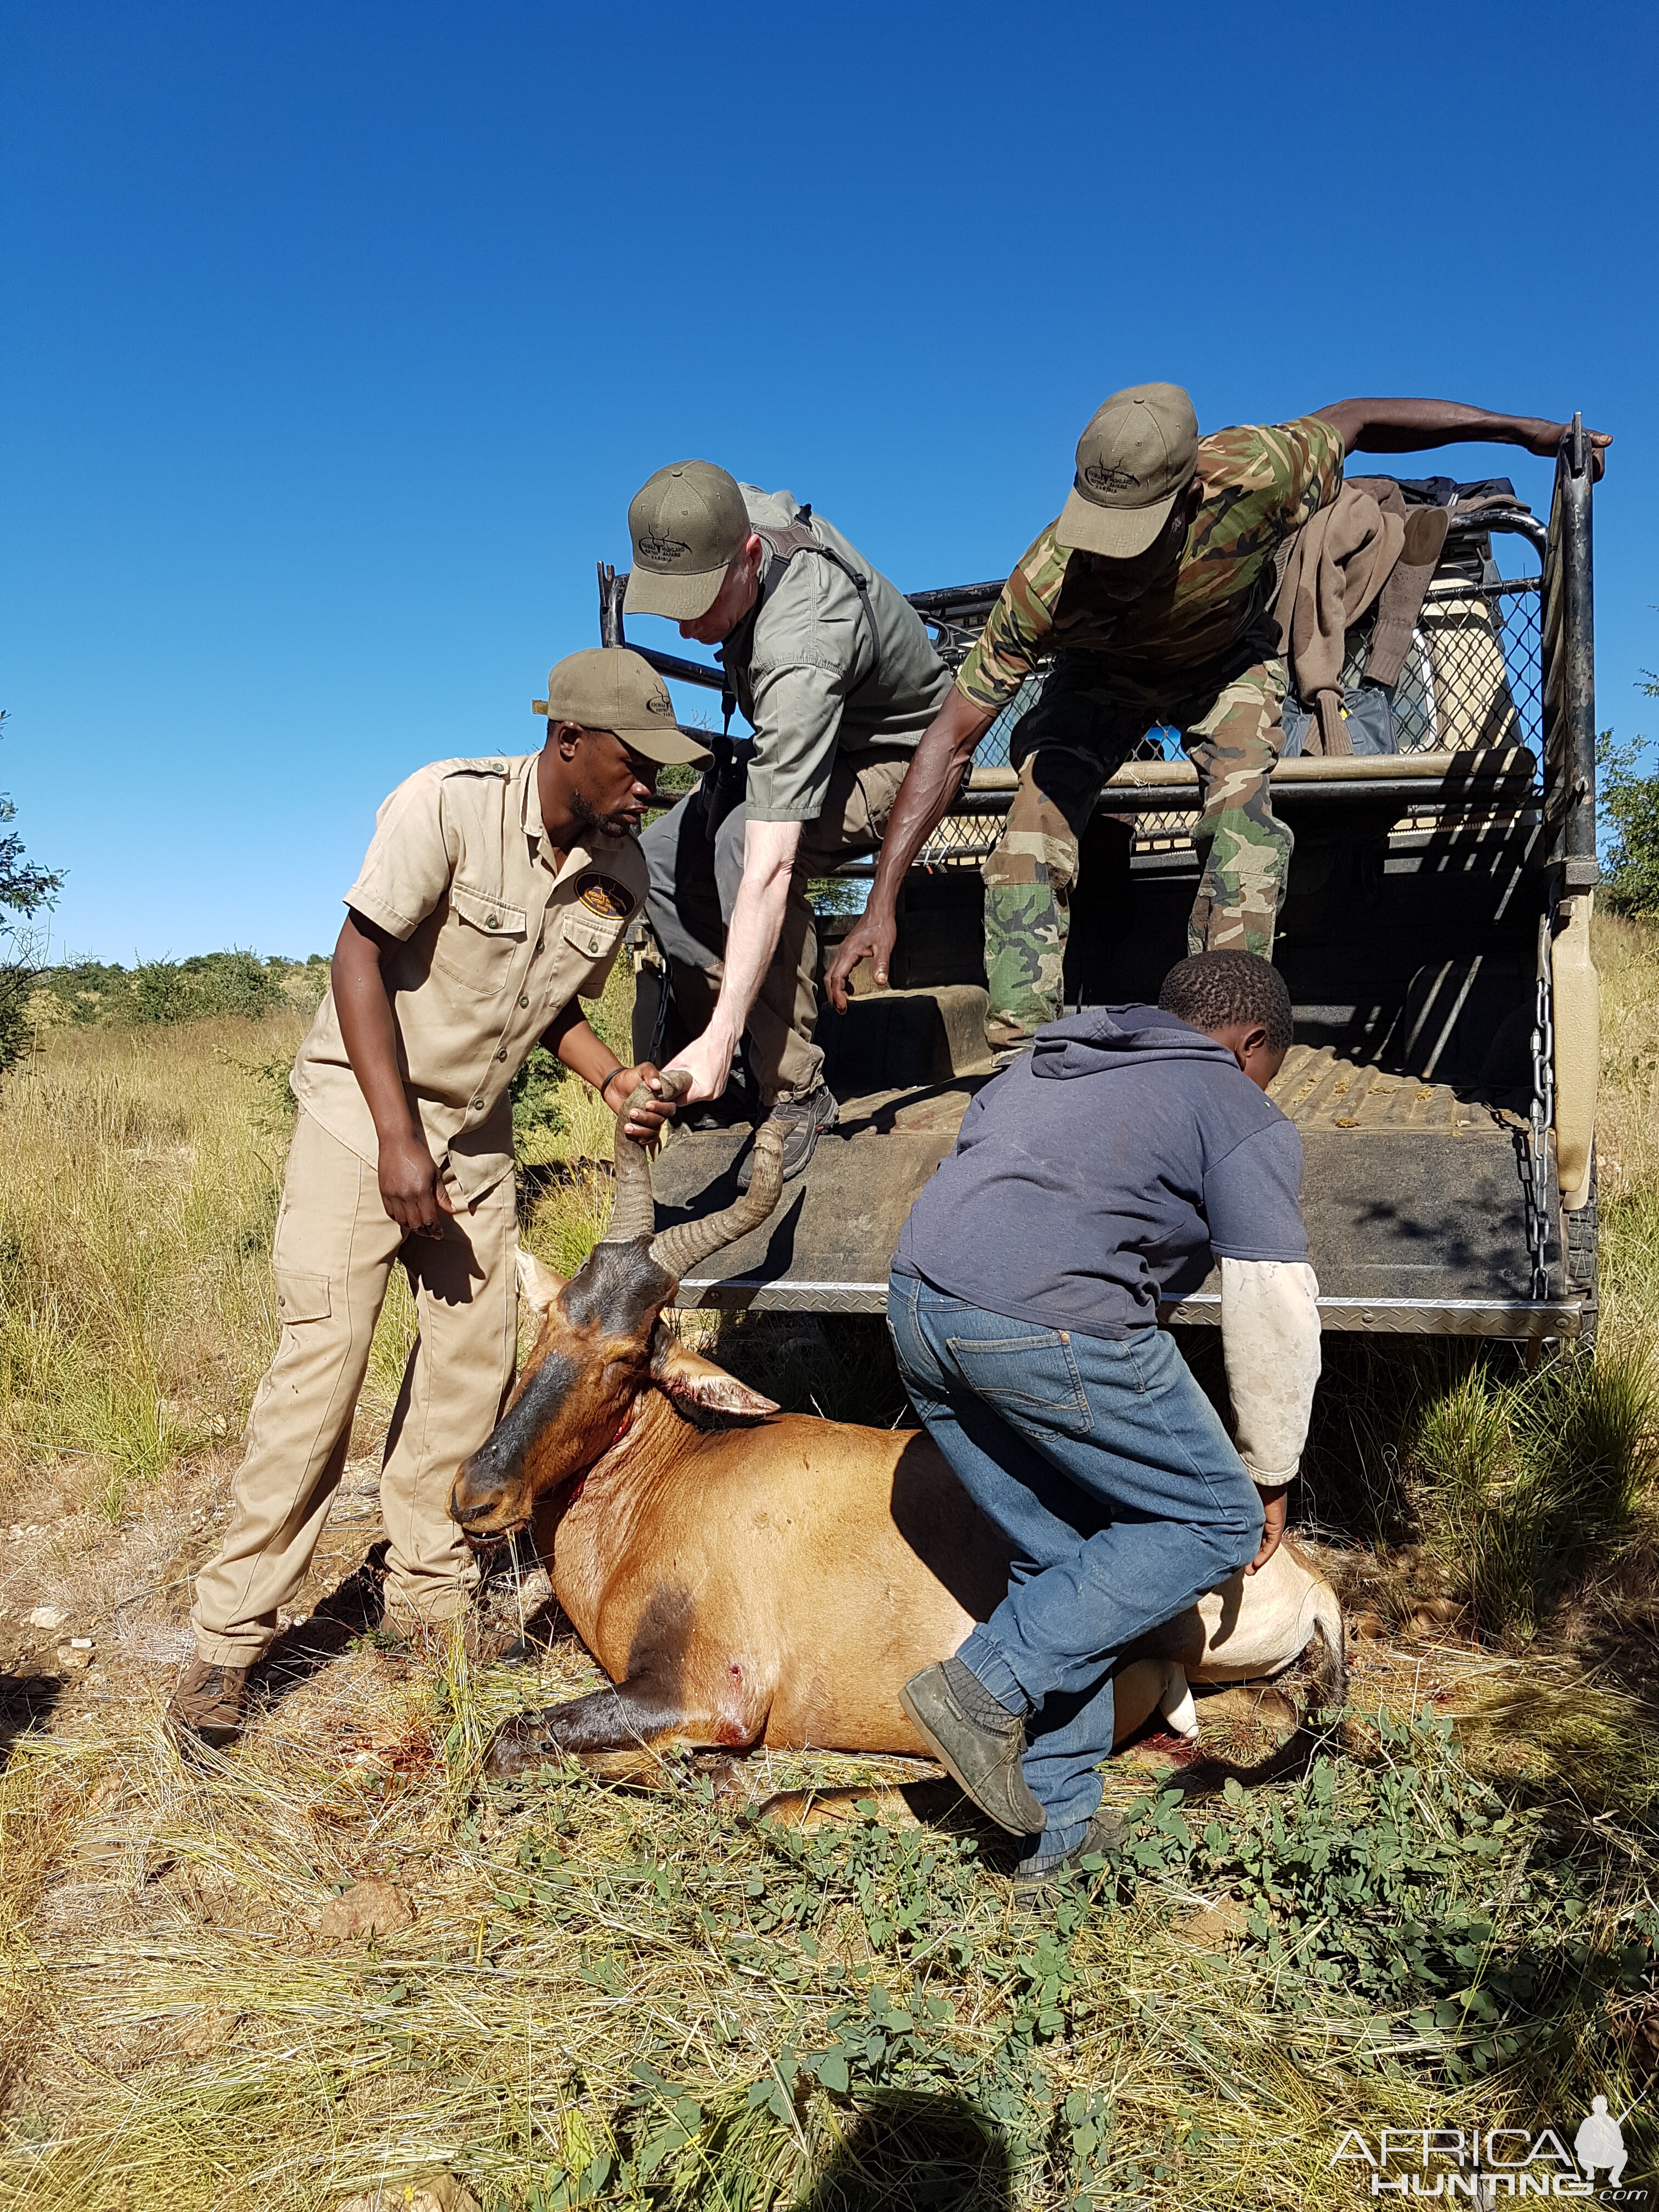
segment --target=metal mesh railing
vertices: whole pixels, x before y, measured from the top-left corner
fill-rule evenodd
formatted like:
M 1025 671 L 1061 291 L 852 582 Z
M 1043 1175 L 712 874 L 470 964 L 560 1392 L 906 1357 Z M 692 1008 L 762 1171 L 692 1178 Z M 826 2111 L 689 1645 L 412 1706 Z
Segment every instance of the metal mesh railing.
M 1429 588 L 1411 649 L 1393 696 L 1393 715 L 1400 753 L 1528 746 L 1538 753 L 1541 732 L 1540 622 L 1541 580 L 1536 576 L 1475 586 L 1457 576 L 1437 581 Z M 1349 654 L 1341 678 L 1346 689 L 1364 679 L 1365 645 L 1361 641 Z
M 1543 714 L 1541 662 L 1541 577 L 1498 578 L 1485 544 L 1455 539 L 1429 592 L 1392 702 L 1397 749 L 1402 754 L 1525 746 L 1541 757 Z M 939 825 L 920 857 L 929 866 L 977 866 L 1001 836 L 1003 808 L 987 793 L 991 811 L 948 815 Z M 1136 854 L 1189 850 L 1198 810 L 1189 806 L 1121 817 L 1133 828 Z M 999 714 L 975 753 L 976 768 L 1007 768 L 1013 726 L 1040 696 L 1044 675 L 1039 671 Z M 1130 751 L 1132 762 L 1181 758 L 1180 732 L 1162 726 L 1152 727 Z M 1352 690 L 1363 680 L 1371 624 L 1368 620 L 1352 630 L 1340 684 Z M 957 666 L 976 634 L 942 626 L 935 640 L 948 665 Z M 1111 813 L 1109 786 L 1100 804 Z M 1413 814 L 1413 824 L 1431 817 Z

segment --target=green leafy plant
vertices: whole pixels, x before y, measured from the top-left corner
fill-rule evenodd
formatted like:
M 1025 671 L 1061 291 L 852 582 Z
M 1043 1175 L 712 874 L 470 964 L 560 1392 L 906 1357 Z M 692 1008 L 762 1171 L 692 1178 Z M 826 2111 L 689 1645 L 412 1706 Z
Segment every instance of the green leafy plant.
M 1610 731 L 1597 737 L 1598 809 L 1613 833 L 1604 856 L 1601 897 L 1611 911 L 1630 916 L 1659 915 L 1659 769 L 1642 770 L 1648 747 L 1641 738 L 1622 745 L 1615 744 Z M 1659 685 L 1650 682 L 1644 688 L 1659 696 Z
M 736 2082 L 722 2067 L 691 2070 L 665 2045 L 639 2052 L 621 2101 L 585 2124 L 566 2174 L 542 2185 L 548 2208 L 605 2200 L 666 2207 L 796 2203 L 803 2166 L 824 2191 L 846 2146 L 878 2131 L 896 2202 L 1006 2203 L 994 2192 L 1015 2173 L 1030 2201 L 1086 2207 L 1171 2180 L 1204 2144 L 1193 2118 L 1124 2136 L 1113 2092 L 1077 2068 L 1103 2036 L 1120 2049 L 1131 2022 L 1163 2064 L 1212 2070 L 1236 2015 L 1259 2015 L 1264 2036 L 1338 2048 L 1380 2082 L 1419 2078 L 1446 2088 L 1489 2075 L 1549 2081 L 1620 2008 L 1654 2003 L 1659 1912 L 1638 1893 L 1609 1914 L 1597 1871 L 1468 1770 L 1445 1719 L 1395 1720 L 1349 1716 L 1355 1756 L 1323 1755 L 1291 1787 L 1251 1792 L 1235 1780 L 1204 1801 L 1166 1787 L 1131 1807 L 1122 1849 L 1091 1858 L 1034 1915 L 1007 1919 L 972 1834 L 888 1826 L 873 1799 L 815 1832 L 762 1821 L 735 1851 L 716 1889 L 657 1822 L 635 1827 L 627 1852 L 597 1874 L 583 1852 L 579 1816 L 532 1823 L 494 1903 L 521 1924 L 586 1932 L 581 1980 L 607 2003 L 629 2004 L 643 1954 L 662 1946 L 718 1962 L 733 1984 L 765 1993 L 773 2033 L 763 2063 Z M 1197 1902 L 1217 1932 L 1191 1938 L 1195 1984 L 1148 1966 L 1127 1999 L 1113 1962 Z
M 538 1165 L 556 1156 L 550 1141 L 563 1133 L 568 1121 L 562 1091 L 569 1079 L 568 1071 L 544 1045 L 536 1045 L 510 1084 L 515 1155 L 522 1164 Z
M 27 1031 L 27 1004 L 40 966 L 40 945 L 30 933 L 9 921 L 0 925 L 0 1074 L 15 1064 L 23 1050 Z M 27 918 L 55 905 L 64 872 L 43 869 L 27 860 L 20 835 L 9 830 L 0 839 L 0 915 Z M 16 808 L 9 795 L 0 793 L 0 825 L 15 821 Z M 8 715 L 0 709 L 0 734 Z
M 131 967 L 88 960 L 41 969 L 33 978 L 33 988 L 45 994 L 58 1018 L 78 1027 L 172 1025 L 225 1017 L 255 1019 L 291 1006 L 309 1012 L 319 1001 L 328 985 L 329 963 L 320 955 L 301 963 L 260 957 L 244 949 L 173 960 L 162 957 Z

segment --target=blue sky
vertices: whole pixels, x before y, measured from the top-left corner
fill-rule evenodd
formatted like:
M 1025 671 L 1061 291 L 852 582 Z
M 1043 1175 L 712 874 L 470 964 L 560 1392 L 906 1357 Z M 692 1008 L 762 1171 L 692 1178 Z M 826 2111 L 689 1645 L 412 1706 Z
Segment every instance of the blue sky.
M 1186 383 L 1205 425 L 1283 417 L 1355 392 L 1432 392 L 1523 412 L 1584 414 L 1618 441 L 1597 506 L 1599 719 L 1627 736 L 1659 721 L 1634 681 L 1659 659 L 1655 358 L 1654 16 L 1638 7 L 1335 9 L 559 7 L 7 0 L 0 21 L 0 225 L 3 225 L 0 702 L 10 709 L 0 766 L 32 858 L 68 868 L 54 946 L 120 960 L 240 945 L 292 955 L 329 947 L 379 799 L 424 760 L 538 744 L 529 704 L 553 659 L 595 640 L 594 560 L 624 561 L 626 501 L 655 466 L 694 453 L 812 501 L 904 587 L 1002 574 L 1064 496 L 1078 429 L 1108 391 L 1156 376 Z M 1428 465 L 1457 475 L 1505 472 L 1542 507 L 1548 465 L 1479 447 Z

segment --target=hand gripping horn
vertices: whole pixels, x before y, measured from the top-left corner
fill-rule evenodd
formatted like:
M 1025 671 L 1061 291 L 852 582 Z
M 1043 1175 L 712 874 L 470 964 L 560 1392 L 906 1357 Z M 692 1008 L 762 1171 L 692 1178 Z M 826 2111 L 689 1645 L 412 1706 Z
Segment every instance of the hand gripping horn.
M 641 1083 L 616 1116 L 613 1149 L 614 1188 L 611 1214 L 601 1243 L 628 1243 L 652 1237 L 654 1228 L 654 1210 L 649 1158 L 644 1147 L 624 1134 L 629 1116 L 637 1107 L 653 1103 L 653 1095 L 647 1085 Z M 660 1078 L 664 1095 L 677 1102 L 689 1088 L 692 1078 L 687 1070 L 666 1070 Z
M 705 1218 L 680 1224 L 654 1237 L 650 1246 L 651 1259 L 678 1282 L 699 1261 L 738 1239 L 767 1218 L 776 1205 L 782 1184 L 782 1156 L 786 1133 L 781 1123 L 763 1121 L 755 1138 L 750 1189 L 732 1206 Z M 628 1116 L 636 1107 L 652 1101 L 650 1088 L 641 1084 L 617 1116 L 614 1148 L 615 1191 L 611 1217 L 602 1243 L 624 1243 L 650 1236 L 655 1224 L 649 1159 L 644 1148 L 624 1134 Z M 670 1068 L 660 1076 L 665 1094 L 678 1101 L 690 1085 L 688 1071 Z

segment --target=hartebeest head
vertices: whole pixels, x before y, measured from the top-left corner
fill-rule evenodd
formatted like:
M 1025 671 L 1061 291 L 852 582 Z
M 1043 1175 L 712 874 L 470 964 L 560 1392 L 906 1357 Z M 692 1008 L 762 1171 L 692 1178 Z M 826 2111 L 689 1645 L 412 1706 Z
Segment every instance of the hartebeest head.
M 452 1516 L 474 1540 L 492 1540 L 524 1528 L 538 1498 L 587 1471 L 631 1425 L 643 1393 L 657 1389 L 687 1407 L 757 1418 L 777 1410 L 773 1403 L 680 1346 L 659 1318 L 690 1267 L 757 1226 L 774 1210 L 781 1184 L 782 1127 L 767 1120 L 756 1135 L 750 1189 L 731 1207 L 655 1235 L 650 1167 L 646 1151 L 624 1134 L 628 1113 L 648 1097 L 641 1087 L 616 1118 L 614 1200 L 605 1234 L 578 1273 L 567 1281 L 521 1254 L 520 1287 L 541 1322 L 537 1340 L 496 1430 L 460 1468 L 449 1500 Z M 662 1077 L 672 1095 L 680 1096 L 690 1079 L 677 1069 Z

